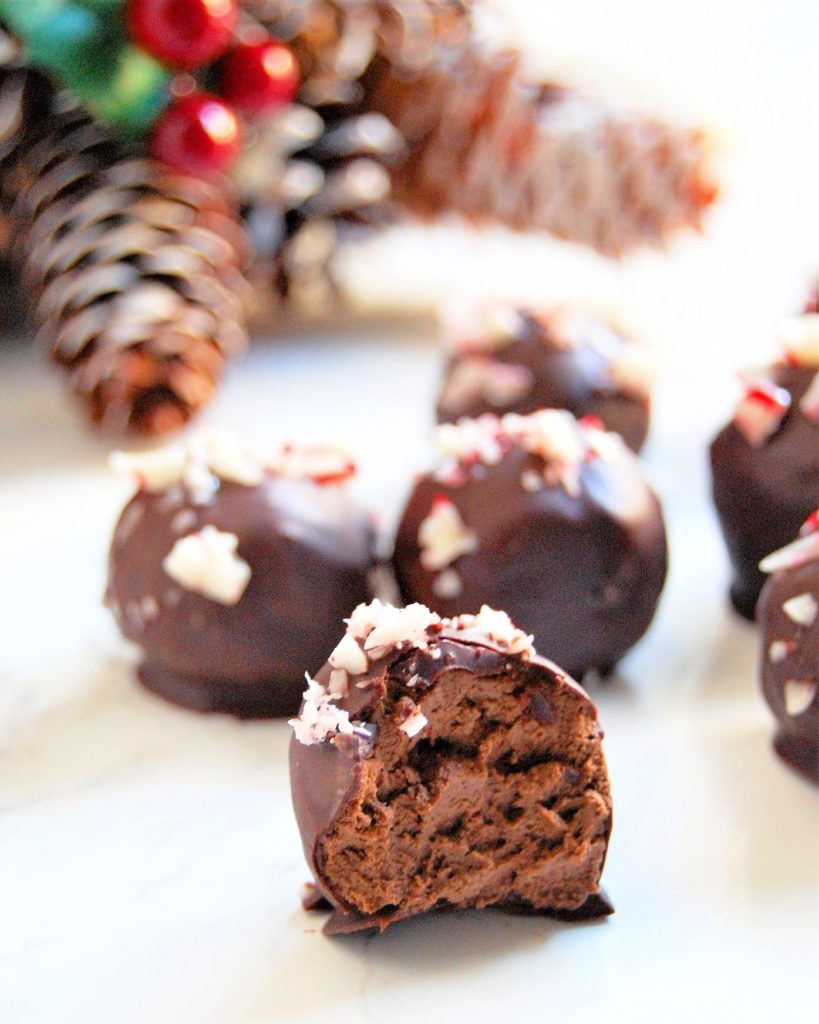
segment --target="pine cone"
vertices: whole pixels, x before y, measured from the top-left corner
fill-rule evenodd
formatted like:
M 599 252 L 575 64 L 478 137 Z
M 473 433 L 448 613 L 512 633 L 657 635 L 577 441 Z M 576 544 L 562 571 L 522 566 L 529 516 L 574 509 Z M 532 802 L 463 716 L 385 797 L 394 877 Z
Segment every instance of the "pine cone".
M 542 231 L 595 248 L 606 255 L 616 255 L 642 244 L 660 245 L 679 227 L 700 227 L 702 212 L 717 196 L 708 168 L 704 133 L 613 107 L 555 84 L 530 85 L 522 78 L 517 53 L 494 51 L 482 43 L 469 20 L 474 5 L 425 0 L 447 30 L 435 46 L 410 48 L 411 62 L 400 56 L 408 50 L 401 32 L 383 30 L 384 44 L 363 80 L 368 106 L 390 118 L 407 142 L 407 155 L 393 170 L 394 197 L 413 213 L 429 218 L 455 211 L 475 223 L 497 222 L 516 230 Z
M 34 302 L 36 319 L 56 361 L 69 369 L 72 388 L 87 406 L 92 421 L 114 429 L 153 434 L 177 429 L 212 397 L 227 358 L 245 344 L 242 324 L 246 287 L 239 268 L 243 249 L 242 233 L 222 189 L 171 173 L 154 162 L 122 157 L 108 133 L 78 108 L 64 109 L 64 101 L 43 78 L 20 63 L 16 48 L 6 36 L 0 43 L 0 201 L 12 239 L 12 250 L 22 253 L 22 278 Z
M 397 212 L 389 200 L 390 180 L 387 166 L 403 148 L 401 137 L 383 115 L 366 110 L 360 78 L 376 53 L 379 20 L 372 3 L 316 0 L 243 0 L 244 15 L 293 47 L 303 78 L 298 102 L 269 125 L 256 128 L 257 136 L 247 148 L 236 175 L 243 202 L 243 213 L 256 255 L 251 278 L 260 295 L 273 297 L 258 304 L 279 313 L 282 302 L 308 315 L 328 308 L 338 298 L 333 266 L 339 243 L 359 232 L 397 219 Z

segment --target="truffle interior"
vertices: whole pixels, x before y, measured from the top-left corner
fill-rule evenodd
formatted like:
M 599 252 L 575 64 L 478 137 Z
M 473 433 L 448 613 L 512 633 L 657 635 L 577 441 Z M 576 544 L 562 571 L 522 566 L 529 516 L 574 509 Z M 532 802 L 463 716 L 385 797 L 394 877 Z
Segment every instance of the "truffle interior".
M 315 865 L 337 900 L 360 913 L 405 917 L 435 908 L 499 905 L 529 910 L 575 910 L 597 891 L 611 823 L 609 790 L 596 717 L 584 698 L 540 670 L 510 664 L 508 674 L 480 677 L 458 668 L 445 672 L 416 701 L 429 724 L 411 740 L 399 728 L 408 708 L 407 687 L 388 675 L 385 699 L 376 705 L 377 740 L 371 756 L 360 762 L 362 775 L 353 797 L 318 843 Z

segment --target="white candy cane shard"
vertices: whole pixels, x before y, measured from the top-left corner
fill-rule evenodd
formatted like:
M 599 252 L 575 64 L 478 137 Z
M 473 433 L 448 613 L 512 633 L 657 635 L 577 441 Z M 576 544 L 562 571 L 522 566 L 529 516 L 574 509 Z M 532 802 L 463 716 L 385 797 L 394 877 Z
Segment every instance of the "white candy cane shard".
M 460 575 L 456 570 L 450 568 L 442 571 L 433 579 L 431 586 L 432 592 L 439 598 L 445 600 L 451 600 L 460 596 L 463 591 L 463 582 Z
M 464 555 L 475 551 L 477 547 L 477 539 L 474 533 L 467 528 L 454 504 L 446 496 L 439 496 L 433 500 L 429 514 L 421 521 L 418 532 L 421 565 L 429 571 L 438 571 L 448 566 L 458 558 Z
M 211 428 L 192 435 L 189 445 L 190 462 L 201 462 L 215 475 L 221 479 L 252 487 L 260 484 L 263 478 L 263 468 L 261 463 L 239 440 L 235 434 L 222 428 Z
M 290 720 L 288 724 L 292 727 L 297 741 L 305 745 L 310 745 L 322 743 L 338 734 L 353 734 L 353 726 L 349 717 L 349 713 L 339 708 L 333 703 L 330 695 L 319 683 L 307 676 L 308 688 L 303 695 L 303 706 L 299 716 Z
M 116 474 L 132 476 L 142 488 L 151 492 L 158 492 L 182 480 L 187 462 L 187 455 L 183 446 L 171 446 L 151 452 L 131 453 L 116 451 L 109 456 L 109 465 Z
M 768 659 L 771 664 L 778 664 L 785 660 L 793 650 L 794 646 L 793 641 L 779 640 L 775 640 L 770 643 L 768 650 Z
M 819 313 L 805 313 L 788 319 L 781 326 L 779 333 L 779 339 L 783 344 L 789 361 L 798 366 L 819 368 Z
M 422 731 L 428 723 L 426 716 L 416 707 L 409 715 L 399 726 L 400 731 L 404 732 L 408 738 L 412 738 Z
M 783 603 L 782 609 L 789 619 L 798 625 L 805 627 L 809 627 L 816 621 L 819 605 L 813 595 L 807 592 L 789 599 Z
M 348 674 L 344 669 L 338 668 L 330 670 L 328 686 L 328 692 L 330 699 L 335 700 L 341 699 L 347 695 L 349 691 L 348 680 Z
M 357 675 L 366 671 L 369 665 L 367 656 L 351 633 L 346 632 L 329 657 L 329 661 L 332 666 L 344 670 L 351 675 Z
M 187 590 L 199 593 L 214 601 L 227 606 L 236 605 L 241 598 L 251 578 L 251 567 L 237 554 L 238 538 L 233 534 L 220 531 L 209 525 L 198 532 L 179 538 L 163 561 L 163 568 L 167 575 Z
M 513 654 L 525 654 L 530 655 L 534 653 L 533 636 L 526 634 L 521 630 L 514 626 L 507 613 L 483 605 L 474 620 L 474 626 L 486 634 L 489 639 Z
M 432 625 L 440 622 L 440 617 L 422 604 L 415 603 L 401 609 L 388 605 L 381 605 L 379 620 L 367 636 L 364 645 L 365 651 L 374 659 L 380 658 L 392 650 L 406 646 L 416 647 L 423 650 L 428 646 L 427 630 Z
M 783 689 L 783 694 L 786 713 L 791 717 L 795 717 L 805 712 L 812 704 L 816 695 L 817 687 L 816 683 L 790 680 L 785 683 Z
M 765 557 L 759 564 L 760 570 L 765 573 L 772 573 L 782 570 L 795 568 L 814 560 L 819 559 L 819 530 L 815 530 L 807 535 L 800 537 L 785 547 Z
M 734 424 L 752 447 L 760 447 L 778 430 L 790 406 L 791 398 L 788 392 L 774 385 L 758 384 L 749 388 L 746 394 L 737 405 L 734 416 Z

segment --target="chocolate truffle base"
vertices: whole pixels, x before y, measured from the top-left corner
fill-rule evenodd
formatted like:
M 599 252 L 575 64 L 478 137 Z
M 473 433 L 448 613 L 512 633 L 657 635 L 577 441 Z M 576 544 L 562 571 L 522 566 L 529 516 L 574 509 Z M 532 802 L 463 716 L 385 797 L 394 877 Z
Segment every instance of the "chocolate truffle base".
M 519 902 L 500 903 L 483 909 L 503 912 L 517 916 L 538 916 L 569 923 L 604 919 L 614 913 L 614 908 L 605 892 L 601 891 L 589 896 L 581 906 L 575 909 L 543 909 Z M 334 908 L 325 900 L 318 904 L 304 909 L 319 911 L 333 910 L 322 930 L 326 936 L 343 936 L 355 934 L 373 935 L 383 931 L 387 925 L 421 915 L 384 914 L 367 916 Z M 450 913 L 461 908 L 442 906 L 429 913 Z
M 780 758 L 792 769 L 814 784 L 819 784 L 819 743 L 813 744 L 780 730 L 775 736 L 773 742 L 773 748 Z
M 176 673 L 154 662 L 143 660 L 137 671 L 138 680 L 146 689 L 170 703 L 198 712 L 228 714 L 240 719 L 265 719 L 291 714 L 299 707 L 301 692 L 305 685 L 303 679 L 287 683 L 272 679 L 244 682 L 220 678 L 204 679 L 198 676 Z

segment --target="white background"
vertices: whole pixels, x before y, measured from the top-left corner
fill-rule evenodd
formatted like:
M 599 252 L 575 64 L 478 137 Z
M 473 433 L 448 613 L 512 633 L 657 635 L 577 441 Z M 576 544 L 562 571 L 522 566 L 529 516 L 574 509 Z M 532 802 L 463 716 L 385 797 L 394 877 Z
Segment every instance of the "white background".
M 819 264 L 819 2 L 743 2 L 508 2 L 535 66 L 602 88 L 609 84 L 642 103 L 706 118 L 719 132 L 725 194 L 703 237 L 681 238 L 667 255 L 640 254 L 616 266 L 566 245 L 490 233 L 478 239 L 450 229 L 399 231 L 350 255 L 346 270 L 359 307 L 380 307 L 377 315 L 258 345 L 235 367 L 209 420 L 237 428 L 260 446 L 286 439 L 344 441 L 360 453 L 362 497 L 379 507 L 387 530 L 415 469 L 423 467 L 440 356 L 429 317 L 406 315 L 454 292 L 502 292 L 543 300 L 578 297 L 615 309 L 655 346 L 662 369 L 646 466 L 667 507 L 672 571 L 655 625 L 609 686 L 594 691 L 604 726 L 615 800 L 615 829 L 604 880 L 618 913 L 604 924 L 575 927 L 484 912 L 409 922 L 374 940 L 327 941 L 299 907 L 299 888 L 307 875 L 289 805 L 285 725 L 198 717 L 158 702 L 131 683 L 129 652 L 99 604 L 108 536 L 128 489 L 105 470 L 106 444 L 84 433 L 65 403 L 60 381 L 26 345 L 6 344 L 0 356 L 0 1022 L 102 1024 L 447 1019 L 467 1011 L 476 1021 L 518 1016 L 564 1021 L 767 1021 L 817 1013 L 819 819 L 815 792 L 776 761 L 770 750 L 771 721 L 756 689 L 756 633 L 726 609 L 727 567 L 707 496 L 706 445 L 734 401 L 734 370 L 770 355 L 776 321 L 800 302 L 808 269 Z

